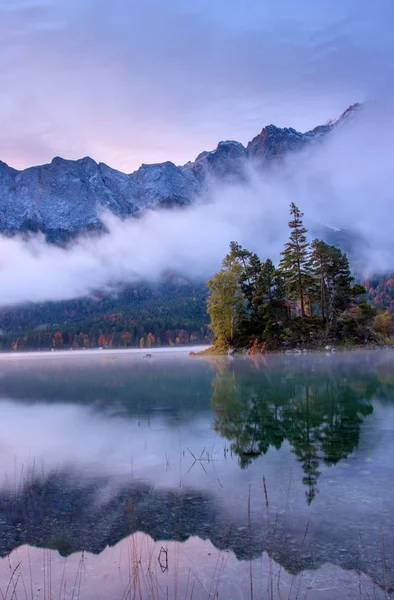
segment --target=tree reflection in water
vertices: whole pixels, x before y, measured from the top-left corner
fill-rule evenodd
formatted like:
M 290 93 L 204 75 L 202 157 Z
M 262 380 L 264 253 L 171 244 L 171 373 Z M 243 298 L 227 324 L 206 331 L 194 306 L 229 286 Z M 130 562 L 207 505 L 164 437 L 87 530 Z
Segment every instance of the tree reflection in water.
M 364 418 L 373 412 L 371 400 L 381 389 L 381 381 L 375 372 L 345 372 L 341 370 L 304 368 L 286 367 L 253 370 L 245 368 L 245 362 L 236 360 L 226 364 L 220 361 L 216 366 L 217 370 L 213 386 L 212 405 L 216 414 L 213 428 L 229 441 L 232 452 L 238 456 L 241 468 L 246 468 L 258 457 L 266 453 L 271 446 L 278 450 L 286 439 L 304 471 L 303 483 L 306 487 L 306 498 L 309 505 L 318 491 L 317 484 L 322 464 L 330 466 L 347 457 L 358 447 L 360 436 L 360 428 Z

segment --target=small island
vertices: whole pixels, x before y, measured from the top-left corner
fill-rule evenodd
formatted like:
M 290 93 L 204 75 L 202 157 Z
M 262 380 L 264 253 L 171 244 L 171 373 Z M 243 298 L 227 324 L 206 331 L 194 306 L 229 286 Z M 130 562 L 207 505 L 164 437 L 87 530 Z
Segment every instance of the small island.
M 248 349 L 251 353 L 297 349 L 312 349 L 369 345 L 380 346 L 390 344 L 390 336 L 393 331 L 393 321 L 388 309 L 380 310 L 365 301 L 365 287 L 356 283 L 350 269 L 348 257 L 338 248 L 317 239 L 310 242 L 307 236 L 308 232 L 303 223 L 303 214 L 293 202 L 290 207 L 289 239 L 281 253 L 281 258 L 277 268 L 268 257 L 264 262 L 254 253 L 244 248 L 234 241 L 230 243 L 230 251 L 223 260 L 221 269 L 208 282 L 209 293 L 207 308 L 211 321 L 214 343 L 210 351 L 219 353 Z

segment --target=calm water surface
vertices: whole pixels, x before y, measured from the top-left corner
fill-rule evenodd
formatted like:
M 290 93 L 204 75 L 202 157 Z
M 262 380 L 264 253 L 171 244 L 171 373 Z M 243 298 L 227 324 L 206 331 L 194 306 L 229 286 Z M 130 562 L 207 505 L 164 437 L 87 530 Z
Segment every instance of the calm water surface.
M 186 352 L 154 353 L 149 360 L 139 353 L 73 353 L 0 357 L 0 598 L 141 599 L 294 599 L 391 598 L 394 585 L 394 351 L 381 350 L 330 354 L 229 358 L 192 357 Z

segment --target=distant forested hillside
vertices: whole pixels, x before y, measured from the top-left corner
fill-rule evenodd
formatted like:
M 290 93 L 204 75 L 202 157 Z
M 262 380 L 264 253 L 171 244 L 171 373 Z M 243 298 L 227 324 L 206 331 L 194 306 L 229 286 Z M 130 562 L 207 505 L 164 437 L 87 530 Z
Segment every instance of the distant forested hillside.
M 365 282 L 365 287 L 367 291 L 367 298 L 369 302 L 381 308 L 387 308 L 394 316 L 394 275 L 375 277 Z
M 176 276 L 168 276 L 164 281 L 154 286 L 145 283 L 123 286 L 114 294 L 105 294 L 59 302 L 47 302 L 0 310 L 0 350 L 32 350 L 57 348 L 106 347 L 120 348 L 125 347 L 142 347 L 176 345 L 210 342 L 212 334 L 209 328 L 209 317 L 206 310 L 207 288 L 204 283 L 188 281 Z M 388 308 L 394 315 L 394 276 L 373 278 L 365 282 L 368 302 L 382 308 Z
M 207 288 L 204 283 L 192 283 L 176 276 L 172 276 L 154 286 L 143 283 L 120 287 L 115 294 L 101 294 L 91 298 L 81 298 L 68 301 L 34 304 L 2 310 L 0 314 L 0 349 L 5 350 L 27 350 L 75 347 L 149 347 L 157 345 L 171 345 L 209 342 L 209 318 L 206 311 Z

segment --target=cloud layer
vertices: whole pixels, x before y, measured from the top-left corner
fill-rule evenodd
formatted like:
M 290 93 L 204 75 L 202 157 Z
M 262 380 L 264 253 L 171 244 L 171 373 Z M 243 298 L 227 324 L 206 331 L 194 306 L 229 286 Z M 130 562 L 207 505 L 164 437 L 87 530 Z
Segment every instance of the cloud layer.
M 269 256 L 276 260 L 289 232 L 287 228 L 289 204 L 294 201 L 305 213 L 307 223 L 315 232 L 320 224 L 348 229 L 358 235 L 359 241 L 353 256 L 366 275 L 372 272 L 386 272 L 394 269 L 394 243 L 392 232 L 394 217 L 392 182 L 394 147 L 392 136 L 394 120 L 390 109 L 380 104 L 370 104 L 363 109 L 347 124 L 339 128 L 320 144 L 305 152 L 288 156 L 286 163 L 264 174 L 251 171 L 245 184 L 227 186 L 217 184 L 212 186 L 209 199 L 203 198 L 191 208 L 147 212 L 142 218 L 122 221 L 111 215 L 103 215 L 109 233 L 102 237 L 80 238 L 68 249 L 47 245 L 42 236 L 29 239 L 0 237 L 0 269 L 1 305 L 7 305 L 29 301 L 59 300 L 81 296 L 124 281 L 130 282 L 143 278 L 156 281 L 168 268 L 198 278 L 207 278 L 218 268 L 232 239 L 259 253 L 262 258 Z

